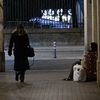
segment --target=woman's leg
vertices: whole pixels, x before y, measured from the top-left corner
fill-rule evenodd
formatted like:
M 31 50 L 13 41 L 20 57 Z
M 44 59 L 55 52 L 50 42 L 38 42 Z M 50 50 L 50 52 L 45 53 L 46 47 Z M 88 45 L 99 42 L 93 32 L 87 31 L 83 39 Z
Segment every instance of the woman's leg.
M 20 72 L 19 71 L 15 71 L 15 80 L 18 81 L 19 79 Z
M 25 75 L 25 71 L 21 71 L 20 74 L 20 82 L 24 82 Z

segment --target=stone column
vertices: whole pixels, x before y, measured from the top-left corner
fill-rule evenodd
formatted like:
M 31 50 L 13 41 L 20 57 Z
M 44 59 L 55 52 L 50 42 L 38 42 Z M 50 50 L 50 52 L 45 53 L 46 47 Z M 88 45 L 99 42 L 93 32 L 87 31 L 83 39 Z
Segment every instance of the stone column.
M 3 0 L 0 0 L 0 71 L 5 71 L 4 63 L 5 65 L 4 61 L 5 61 L 4 57 L 5 59 L 4 52 L 4 46 L 3 48 L 4 44 L 3 39 L 4 41 L 3 32 Z
M 97 2 L 97 36 L 98 50 L 98 55 L 97 68 L 97 83 L 99 87 L 100 85 L 100 0 L 96 0 Z
M 92 12 L 91 4 L 91 0 L 84 0 L 84 41 L 85 49 L 86 51 L 88 47 L 92 40 L 92 14 L 91 10 Z
M 92 42 L 97 42 L 97 0 L 92 0 Z

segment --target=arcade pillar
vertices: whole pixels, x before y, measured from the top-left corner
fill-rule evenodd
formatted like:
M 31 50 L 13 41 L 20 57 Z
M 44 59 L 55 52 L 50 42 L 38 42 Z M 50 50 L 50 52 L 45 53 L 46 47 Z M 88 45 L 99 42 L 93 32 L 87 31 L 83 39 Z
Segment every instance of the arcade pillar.
M 5 71 L 5 66 L 3 65 L 5 65 L 4 61 L 5 61 L 4 48 L 4 46 L 3 48 L 4 44 L 3 39 L 4 41 L 3 32 L 3 0 L 0 0 L 0 72 Z

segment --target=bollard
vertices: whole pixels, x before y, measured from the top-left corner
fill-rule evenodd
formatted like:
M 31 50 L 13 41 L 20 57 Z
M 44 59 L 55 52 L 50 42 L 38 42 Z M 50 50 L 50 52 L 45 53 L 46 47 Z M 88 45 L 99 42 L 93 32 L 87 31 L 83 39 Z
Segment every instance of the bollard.
M 53 46 L 54 52 L 54 58 L 56 58 L 56 42 L 53 42 Z

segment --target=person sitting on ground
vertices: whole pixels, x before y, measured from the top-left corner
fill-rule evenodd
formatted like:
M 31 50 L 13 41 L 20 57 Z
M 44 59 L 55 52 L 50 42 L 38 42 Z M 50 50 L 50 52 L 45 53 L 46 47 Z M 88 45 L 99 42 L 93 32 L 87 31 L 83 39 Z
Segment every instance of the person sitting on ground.
M 79 60 L 75 62 L 72 64 L 70 72 L 67 78 L 64 78 L 64 80 L 73 80 L 73 66 L 77 64 L 81 65 L 81 59 L 79 59 Z
M 82 65 L 84 68 L 86 72 L 86 81 L 91 80 L 96 80 L 96 68 L 97 54 L 97 43 L 93 42 L 91 42 L 90 47 L 89 51 L 88 49 L 87 51 L 82 60 L 81 58 L 78 62 L 77 60 L 74 64 L 73 63 L 70 71 L 70 73 L 67 78 L 64 78 L 64 80 L 73 80 L 73 66 L 77 64 Z
M 97 43 L 93 42 L 92 42 L 90 46 L 90 49 L 86 51 L 88 52 L 84 55 L 84 60 L 83 67 L 85 68 L 86 72 L 86 80 L 89 81 L 96 80 L 96 68 L 97 54 Z

